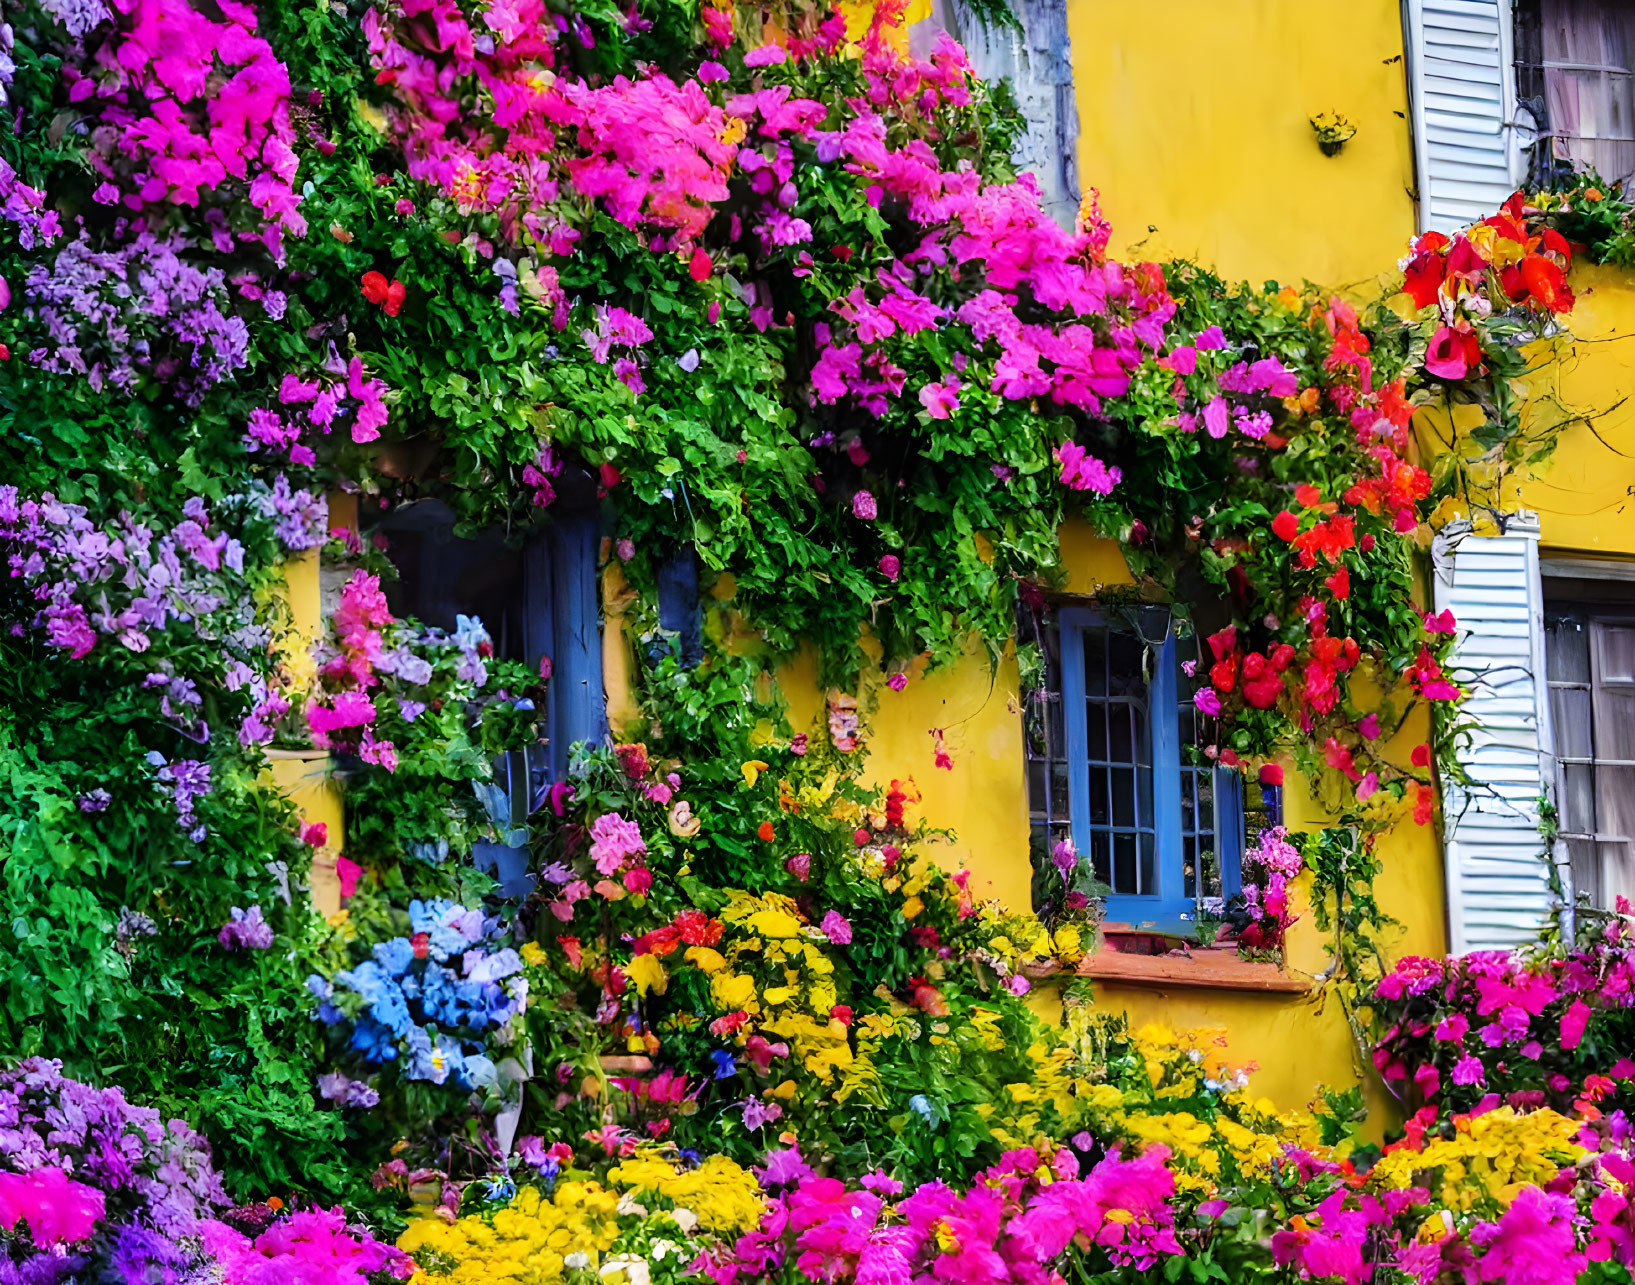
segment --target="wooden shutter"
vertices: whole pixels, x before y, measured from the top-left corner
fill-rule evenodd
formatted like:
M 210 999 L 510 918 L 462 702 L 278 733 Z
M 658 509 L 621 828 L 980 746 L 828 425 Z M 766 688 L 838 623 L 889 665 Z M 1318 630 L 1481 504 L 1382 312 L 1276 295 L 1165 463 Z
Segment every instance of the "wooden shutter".
M 1453 232 L 1494 212 L 1515 191 L 1519 158 L 1511 129 L 1515 96 L 1509 0 L 1408 0 L 1406 37 L 1421 228 Z
M 1444 796 L 1450 948 L 1456 951 L 1509 947 L 1532 939 L 1553 907 L 1537 802 L 1545 793 L 1551 744 L 1544 662 L 1541 582 L 1538 567 L 1538 526 L 1531 514 L 1509 517 L 1504 534 L 1483 537 L 1446 528 L 1436 541 L 1435 603 L 1438 610 L 1452 609 L 1461 633 L 1454 659 L 1461 678 L 1473 692 L 1462 712 L 1476 726 L 1460 759 L 1473 784 L 1469 790 L 1447 781 Z

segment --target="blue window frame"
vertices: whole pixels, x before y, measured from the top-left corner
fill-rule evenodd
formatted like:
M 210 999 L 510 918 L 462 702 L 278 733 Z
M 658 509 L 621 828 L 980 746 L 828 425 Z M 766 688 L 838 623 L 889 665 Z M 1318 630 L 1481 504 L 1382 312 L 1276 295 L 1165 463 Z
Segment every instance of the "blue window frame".
M 1035 846 L 1046 850 L 1069 835 L 1081 857 L 1081 869 L 1105 889 L 1107 919 L 1185 932 L 1203 900 L 1215 907 L 1239 892 L 1244 813 L 1240 776 L 1188 754 L 1204 730 L 1192 702 L 1193 684 L 1181 668 L 1174 626 L 1167 608 L 1147 606 L 1116 614 L 1074 605 L 1058 610 L 1054 627 L 1037 635 L 1045 657 L 1045 687 L 1033 694 L 1027 728 L 1029 787 Z

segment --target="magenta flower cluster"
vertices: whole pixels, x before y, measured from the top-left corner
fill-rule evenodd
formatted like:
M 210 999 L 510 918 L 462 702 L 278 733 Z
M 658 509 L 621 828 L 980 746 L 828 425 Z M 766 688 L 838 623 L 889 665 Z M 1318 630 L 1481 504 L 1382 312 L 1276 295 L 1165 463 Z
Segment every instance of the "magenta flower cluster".
M 939 1182 L 927 1183 L 905 1196 L 902 1183 L 882 1172 L 867 1173 L 854 1185 L 815 1173 L 796 1149 L 772 1150 L 760 1175 L 768 1206 L 760 1226 L 705 1266 L 716 1285 L 786 1276 L 791 1266 L 800 1279 L 867 1284 L 920 1280 L 970 1285 L 1012 1280 L 1022 1285 L 1050 1285 L 1069 1246 L 1076 1246 L 1102 1266 L 1145 1270 L 1183 1250 L 1175 1235 L 1171 1201 L 1176 1189 L 1166 1147 L 1157 1144 L 1133 1159 L 1113 1153 L 1082 1175 L 1073 1150 L 1060 1148 L 1048 1164 L 1031 1147 L 1009 1152 L 962 1193 Z
M 1372 1002 L 1382 1032 L 1372 1057 L 1385 1082 L 1434 1106 L 1460 1108 L 1479 1101 L 1504 1102 L 1523 1110 L 1548 1104 L 1559 1109 L 1588 1104 L 1600 1112 L 1614 1106 L 1635 1107 L 1635 922 L 1621 914 L 1596 923 L 1576 948 L 1554 957 L 1486 950 L 1440 960 L 1408 956 L 1377 985 Z

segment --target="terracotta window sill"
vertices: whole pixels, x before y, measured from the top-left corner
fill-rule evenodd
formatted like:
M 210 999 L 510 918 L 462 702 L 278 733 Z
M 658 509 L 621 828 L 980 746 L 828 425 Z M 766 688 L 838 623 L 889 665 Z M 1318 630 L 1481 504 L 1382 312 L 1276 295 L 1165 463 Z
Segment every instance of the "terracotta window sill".
M 1209 989 L 1301 995 L 1309 990 L 1310 980 L 1290 974 L 1276 964 L 1242 959 L 1234 950 L 1211 948 L 1159 955 L 1129 953 L 1104 949 L 1084 957 L 1070 975 L 1124 985 L 1165 989 Z M 1060 964 L 1046 963 L 1026 969 L 1026 975 L 1037 980 L 1064 975 Z

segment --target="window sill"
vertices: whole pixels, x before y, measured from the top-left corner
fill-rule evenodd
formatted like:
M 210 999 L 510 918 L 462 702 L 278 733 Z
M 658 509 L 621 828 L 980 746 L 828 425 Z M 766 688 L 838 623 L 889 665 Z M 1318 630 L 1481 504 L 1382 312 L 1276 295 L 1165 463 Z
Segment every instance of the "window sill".
M 1290 974 L 1274 963 L 1242 959 L 1233 949 L 1209 948 L 1160 955 L 1131 953 L 1105 949 L 1086 956 L 1070 973 L 1054 962 L 1044 961 L 1024 971 L 1032 980 L 1086 978 L 1130 986 L 1163 989 L 1207 989 L 1276 994 L 1304 994 L 1310 989 L 1310 980 Z

